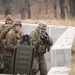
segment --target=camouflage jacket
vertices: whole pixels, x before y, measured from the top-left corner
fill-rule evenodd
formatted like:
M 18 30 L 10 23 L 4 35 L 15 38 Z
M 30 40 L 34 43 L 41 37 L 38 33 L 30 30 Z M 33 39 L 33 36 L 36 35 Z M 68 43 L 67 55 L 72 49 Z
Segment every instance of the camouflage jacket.
M 2 54 L 5 44 L 6 40 L 5 37 L 8 31 L 12 28 L 12 24 L 6 24 L 2 25 L 2 26 L 0 30 L 0 53 Z
M 15 46 L 19 45 L 21 42 L 21 32 L 16 33 L 12 28 L 6 35 L 6 41 L 7 45 L 6 43 L 7 49 L 8 49 L 13 51 Z
M 3 39 L 5 39 L 6 33 L 12 28 L 12 24 L 6 24 L 2 25 L 2 27 L 0 31 L 0 41 Z
M 42 42 L 44 41 L 39 41 L 40 37 L 40 34 L 37 28 L 36 30 L 31 32 L 30 37 L 31 35 L 31 45 L 33 45 L 36 51 L 37 52 L 39 48 L 37 47 L 42 46 L 39 44 L 41 44 L 46 46 L 46 44 Z M 53 42 L 49 36 L 48 34 L 49 39 L 51 44 L 53 45 Z M 45 49 L 44 47 L 45 51 L 44 54 L 46 51 L 47 47 Z M 42 50 L 43 48 L 40 49 Z

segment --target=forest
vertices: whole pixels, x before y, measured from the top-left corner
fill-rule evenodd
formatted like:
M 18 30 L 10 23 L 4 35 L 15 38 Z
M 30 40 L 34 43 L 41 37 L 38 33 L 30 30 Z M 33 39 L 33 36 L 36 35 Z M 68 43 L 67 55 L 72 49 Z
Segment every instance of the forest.
M 0 15 L 6 16 L 6 15 L 10 14 L 14 16 L 20 16 L 21 19 L 61 19 L 65 20 L 66 18 L 70 19 L 74 19 L 75 17 L 75 0 L 0 0 Z

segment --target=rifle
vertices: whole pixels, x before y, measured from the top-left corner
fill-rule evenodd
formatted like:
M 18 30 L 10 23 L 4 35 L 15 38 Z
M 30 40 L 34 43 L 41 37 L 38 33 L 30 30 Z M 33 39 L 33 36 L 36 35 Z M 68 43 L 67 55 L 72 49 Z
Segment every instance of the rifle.
M 52 39 L 49 40 L 49 39 L 45 41 L 46 45 L 48 49 L 48 53 L 50 49 L 50 47 L 51 47 L 53 43 Z
M 41 32 L 40 37 L 41 41 L 42 39 L 43 41 L 46 45 L 48 49 L 48 53 L 50 49 L 50 45 L 51 47 L 53 44 L 53 43 L 52 39 L 49 39 L 49 37 L 47 33 L 48 32 Z

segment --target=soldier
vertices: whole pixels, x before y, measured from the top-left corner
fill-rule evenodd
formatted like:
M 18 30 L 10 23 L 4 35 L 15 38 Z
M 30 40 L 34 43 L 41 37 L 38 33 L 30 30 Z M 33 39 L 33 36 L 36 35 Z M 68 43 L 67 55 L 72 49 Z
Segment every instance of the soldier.
M 3 25 L 2 26 L 2 27 L 0 31 L 0 41 L 5 38 L 6 33 L 12 28 L 12 26 L 13 20 L 11 15 L 7 15 L 6 18 L 5 24 Z
M 22 24 L 20 20 L 15 20 L 13 23 L 13 27 L 6 35 L 6 45 L 4 46 L 5 48 L 5 50 L 3 50 L 4 62 L 4 66 L 6 70 L 5 73 L 9 73 L 7 74 L 12 73 L 12 62 L 13 64 L 12 59 L 14 52 L 14 50 L 15 46 L 19 45 L 21 42 L 21 31 L 20 31 Z M 5 52 L 4 53 L 4 51 L 5 51 Z
M 44 23 L 39 23 L 38 28 L 36 28 L 36 30 L 31 32 L 30 37 L 31 35 L 31 46 L 32 44 L 35 48 L 35 55 L 33 56 L 35 56 L 32 69 L 32 74 L 30 75 L 36 75 L 38 71 L 40 71 L 40 75 L 47 75 L 47 69 L 45 60 L 44 55 L 46 52 L 47 46 L 45 40 L 48 41 L 50 41 L 50 46 L 54 45 L 53 44 L 52 38 L 51 40 L 49 36 L 47 33 L 46 33 L 47 35 L 48 36 L 44 39 L 45 34 L 44 36 L 41 36 L 42 31 L 43 32 L 46 32 L 46 28 L 47 30 L 47 25 Z
M 3 51 L 6 40 L 5 41 L 5 36 L 6 34 L 12 27 L 13 20 L 11 15 L 7 15 L 6 18 L 4 26 L 3 24 L 2 27 L 0 31 L 0 60 L 2 58 L 2 60 L 3 60 Z M 3 61 L 2 61 L 0 61 L 0 64 L 1 62 L 3 66 Z M 0 65 L 1 67 L 1 63 Z

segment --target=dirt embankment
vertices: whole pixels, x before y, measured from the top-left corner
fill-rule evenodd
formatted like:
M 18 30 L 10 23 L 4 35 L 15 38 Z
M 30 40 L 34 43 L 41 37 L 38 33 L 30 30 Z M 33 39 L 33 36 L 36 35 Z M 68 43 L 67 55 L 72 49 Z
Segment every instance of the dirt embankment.
M 69 75 L 75 75 L 75 38 L 74 38 L 72 47 L 71 54 L 72 55 L 71 59 L 71 63 L 69 67 L 72 69 L 69 71 Z

